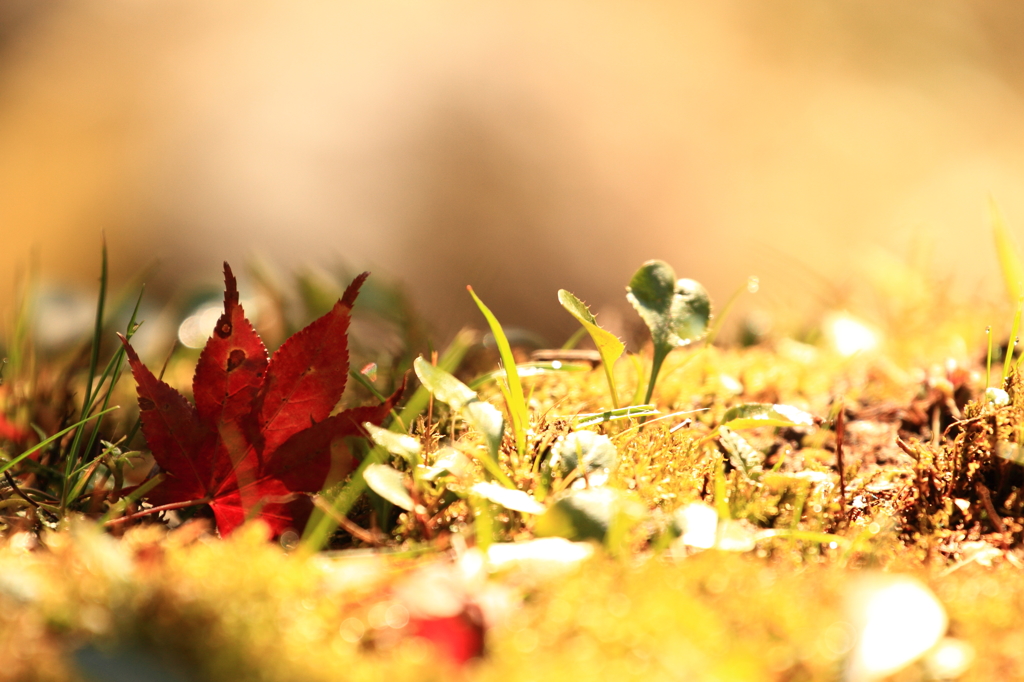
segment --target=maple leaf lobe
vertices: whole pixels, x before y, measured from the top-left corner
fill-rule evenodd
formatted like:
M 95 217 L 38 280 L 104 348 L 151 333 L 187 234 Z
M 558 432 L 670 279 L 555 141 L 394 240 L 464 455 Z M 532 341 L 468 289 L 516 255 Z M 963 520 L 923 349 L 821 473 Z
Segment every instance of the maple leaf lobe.
M 353 303 L 368 273 L 361 274 L 348 287 L 332 310 L 289 338 L 271 357 L 241 307 L 236 279 L 226 262 L 224 311 L 198 359 L 193 380 L 194 407 L 172 387 L 155 378 L 122 336 L 137 385 L 144 435 L 167 479 L 152 491 L 148 499 L 156 505 L 180 502 L 209 503 L 222 536 L 230 533 L 246 519 L 256 517 L 266 522 L 276 536 L 299 523 L 312 506 L 306 494 L 322 489 L 337 453 L 341 438 L 364 434 L 362 422 L 381 423 L 403 394 L 404 384 L 382 404 L 348 410 L 330 416 L 344 391 L 349 370 L 348 331 Z M 351 472 L 350 462 L 339 471 L 342 476 Z

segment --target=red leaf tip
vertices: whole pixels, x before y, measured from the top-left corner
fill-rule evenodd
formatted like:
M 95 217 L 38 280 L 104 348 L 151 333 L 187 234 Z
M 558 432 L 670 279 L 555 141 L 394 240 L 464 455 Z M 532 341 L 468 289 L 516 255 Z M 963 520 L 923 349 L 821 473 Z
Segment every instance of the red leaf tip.
M 130 361 L 133 362 L 138 362 L 139 359 L 137 354 L 130 344 L 126 337 L 119 332 L 116 332 L 117 336 L 121 342 Z
M 239 296 L 237 288 L 237 282 L 228 263 L 224 261 L 225 291 L 225 310 L 227 311 L 230 306 L 234 305 L 238 305 L 239 300 Z
M 370 274 L 369 272 L 363 272 L 354 279 L 346 289 L 342 297 L 341 301 L 351 309 L 362 285 Z

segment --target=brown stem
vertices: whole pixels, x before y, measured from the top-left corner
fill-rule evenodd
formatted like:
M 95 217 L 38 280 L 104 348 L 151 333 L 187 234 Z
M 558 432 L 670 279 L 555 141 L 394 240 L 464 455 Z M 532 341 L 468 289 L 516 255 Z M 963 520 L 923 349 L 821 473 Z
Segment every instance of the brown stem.
M 997 532 L 1001 534 L 1005 534 L 1006 530 L 1001 518 L 997 512 L 991 498 L 990 492 L 986 486 L 977 480 L 975 487 L 981 501 Z
M 430 516 L 425 510 L 424 505 L 422 505 L 420 496 L 414 485 L 410 488 L 410 495 L 413 499 L 414 505 L 413 513 L 417 521 L 422 528 L 425 536 L 427 540 L 433 540 L 434 536 L 433 530 L 430 521 Z M 423 508 L 425 511 L 418 511 Z
M 341 514 L 329 503 L 318 495 L 313 497 L 313 502 L 316 507 L 329 516 L 342 528 L 352 536 L 367 544 L 378 547 L 381 543 L 376 539 L 372 533 L 364 529 L 351 521 L 345 516 Z
M 202 504 L 207 504 L 211 502 L 211 498 L 203 498 L 201 499 L 172 503 L 151 508 L 115 519 L 107 520 L 104 525 L 109 526 L 119 524 L 124 522 L 156 513 L 190 507 Z
M 38 507 L 39 505 L 25 494 L 16 483 L 9 471 L 5 471 L 4 475 L 7 481 L 11 486 L 14 492 L 34 507 Z
M 844 522 L 848 521 L 845 496 L 846 492 L 845 467 L 843 452 L 845 429 L 845 419 L 844 417 L 845 407 L 841 399 L 835 423 L 836 443 L 837 464 L 839 476 L 840 492 L 840 500 L 841 514 Z

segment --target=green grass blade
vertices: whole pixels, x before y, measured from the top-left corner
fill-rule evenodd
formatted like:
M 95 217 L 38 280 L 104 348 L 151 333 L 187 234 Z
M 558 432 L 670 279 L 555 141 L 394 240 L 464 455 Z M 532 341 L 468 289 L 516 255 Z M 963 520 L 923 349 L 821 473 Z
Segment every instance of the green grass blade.
M 742 286 L 735 290 L 717 315 L 712 320 L 708 331 L 704 339 L 705 345 L 713 345 L 729 314 L 743 292 L 756 293 L 759 287 L 759 278 L 752 276 Z
M 621 356 L 625 349 L 624 343 L 614 335 L 600 327 L 594 316 L 583 302 L 569 291 L 563 289 L 558 291 L 558 299 L 560 303 L 573 317 L 577 319 L 590 335 L 595 344 L 601 357 L 611 395 L 613 407 L 618 409 L 619 403 L 613 373 L 614 362 Z
M 389 453 L 382 447 L 376 446 L 368 454 L 352 474 L 349 480 L 330 503 L 338 516 L 345 517 L 368 487 L 364 475 L 366 468 L 373 464 L 379 464 L 387 459 Z M 323 548 L 338 525 L 334 518 L 315 508 L 306 527 L 299 551 L 307 555 L 315 554 Z
M 0 465 L 0 474 L 2 474 L 27 457 L 62 437 L 73 430 L 93 420 L 98 419 L 105 415 L 118 409 L 120 406 L 112 406 L 112 407 L 80 420 L 42 441 L 35 446 L 23 452 L 11 460 Z
M 104 236 L 101 253 L 101 268 L 100 285 L 88 372 L 81 412 L 83 418 L 92 412 L 94 393 L 94 381 L 98 365 L 104 319 L 104 313 L 108 280 L 108 261 L 106 244 Z M 68 496 L 71 475 L 79 463 L 78 459 L 83 435 L 83 430 L 78 430 L 75 435 L 65 457 L 65 473 L 61 498 L 63 506 Z M 97 393 L 100 387 L 96 387 Z
M 1005 382 L 1013 366 L 1013 357 L 1018 341 L 1022 310 L 1024 306 L 1024 294 L 1018 298 L 1018 303 L 1012 325 L 1006 353 L 1004 360 L 1003 378 Z
M 575 349 L 578 344 L 586 334 L 587 330 L 581 326 L 571 335 L 561 347 L 562 350 L 570 350 Z
M 528 410 L 510 344 L 499 322 L 490 310 L 477 296 L 470 285 L 466 287 L 469 292 L 486 319 L 497 344 L 500 357 L 508 378 L 508 403 L 517 449 L 521 454 L 525 451 L 526 437 L 526 431 L 529 426 L 529 419 Z
M 77 464 L 65 477 L 61 502 L 64 507 L 77 497 L 83 488 L 88 484 L 88 480 L 78 480 L 78 472 L 83 468 L 85 455 L 92 452 L 99 435 L 99 428 L 95 428 L 91 434 L 85 448 L 80 452 L 77 448 L 81 442 L 77 433 L 72 448 L 68 453 L 68 461 Z M 108 407 L 113 388 L 120 378 L 125 352 L 124 347 L 119 345 L 113 356 L 108 362 L 96 385 L 93 395 L 93 403 L 90 407 L 89 413 L 95 405 L 95 399 L 100 393 L 103 386 L 107 383 L 107 389 L 100 407 L 101 411 Z M 125 331 L 125 336 L 129 341 L 138 330 L 137 317 L 144 291 L 140 291 Z M 82 412 L 85 417 L 88 412 Z
M 625 407 L 599 413 L 589 413 L 576 415 L 572 420 L 573 426 L 577 428 L 582 428 L 610 421 L 636 417 L 646 417 L 660 414 L 655 406 L 647 404 L 648 405 L 637 405 Z
M 125 353 L 124 345 L 118 345 L 117 349 L 104 370 L 97 387 L 97 395 L 99 389 L 109 378 L 109 383 L 100 410 L 107 408 L 114 387 L 120 379 Z M 136 322 L 144 292 L 144 288 L 140 291 L 125 331 L 125 338 L 130 341 L 138 330 L 140 323 Z M 92 433 L 84 452 L 88 453 L 92 452 L 99 434 L 99 429 L 95 428 Z M 75 499 L 76 495 L 72 494 L 69 499 Z
M 1021 260 L 1019 251 L 1007 226 L 1000 210 L 994 199 L 990 199 L 990 211 L 996 250 L 998 258 L 1010 301 L 1018 300 L 1024 292 L 1024 264 Z
M 85 388 L 82 413 L 84 415 L 88 414 L 92 406 L 93 390 L 93 382 L 98 366 L 100 346 L 104 322 L 104 313 L 108 282 L 108 257 L 105 236 L 102 245 L 101 266 L 100 287 L 92 343 L 88 376 L 88 381 Z
M 379 401 L 382 402 L 386 401 L 386 397 L 378 391 L 368 377 L 367 377 L 359 371 L 351 368 L 348 375 L 359 383 Z

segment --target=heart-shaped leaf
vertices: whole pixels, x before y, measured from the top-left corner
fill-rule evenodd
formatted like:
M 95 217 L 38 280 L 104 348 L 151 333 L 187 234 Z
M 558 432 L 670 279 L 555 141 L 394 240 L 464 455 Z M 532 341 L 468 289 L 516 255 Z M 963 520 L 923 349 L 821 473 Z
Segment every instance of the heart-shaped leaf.
M 767 426 L 777 427 L 810 426 L 814 424 L 814 417 L 808 413 L 788 405 L 764 403 L 748 403 L 735 406 L 726 411 L 722 418 L 722 425 L 734 430 L 753 428 Z
M 633 276 L 627 288 L 627 298 L 650 329 L 655 346 L 666 346 L 675 347 L 687 345 L 700 338 L 706 333 L 711 314 L 710 298 L 702 285 L 691 279 L 676 279 L 674 270 L 669 264 L 658 260 L 652 260 L 643 264 Z
M 654 349 L 651 376 L 644 402 L 649 403 L 661 365 L 668 353 L 674 348 L 687 345 L 703 337 L 707 331 L 711 316 L 710 298 L 702 285 L 691 279 L 677 279 L 671 266 L 663 261 L 652 260 L 643 264 L 633 276 L 627 288 L 627 298 L 650 329 Z
M 558 299 L 561 305 L 574 317 L 580 322 L 590 335 L 595 344 L 601 357 L 612 398 L 613 407 L 619 407 L 612 369 L 616 360 L 621 356 L 625 348 L 624 344 L 613 334 L 601 328 L 587 306 L 579 299 L 569 291 L 563 289 L 558 291 Z

